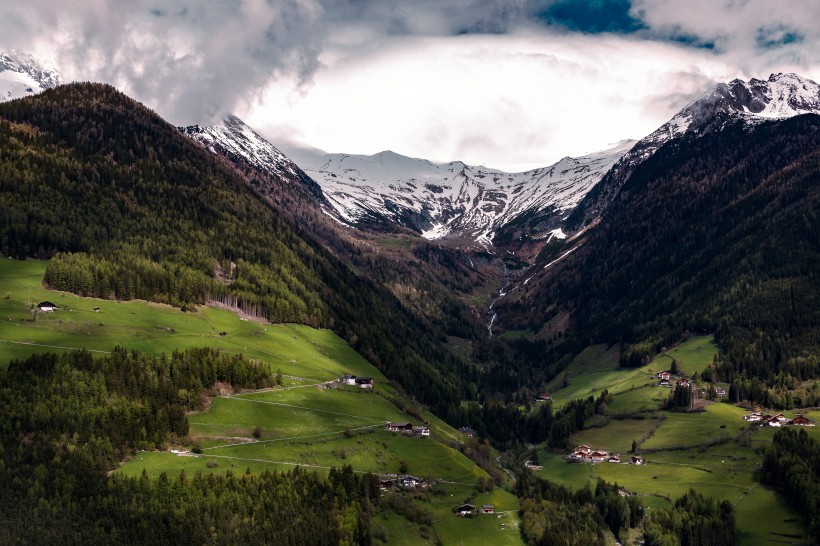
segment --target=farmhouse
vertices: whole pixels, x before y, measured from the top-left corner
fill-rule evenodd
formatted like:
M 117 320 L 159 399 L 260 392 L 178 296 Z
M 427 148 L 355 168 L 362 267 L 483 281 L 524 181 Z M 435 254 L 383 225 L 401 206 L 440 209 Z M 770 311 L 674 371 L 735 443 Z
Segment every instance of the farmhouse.
M 812 427 L 815 426 L 815 422 L 807 418 L 800 414 L 797 414 L 793 420 L 791 420 L 789 424 L 800 426 L 808 426 Z
M 409 489 L 414 489 L 418 487 L 424 487 L 424 480 L 413 476 L 405 476 L 399 480 L 399 484 L 403 487 Z
M 37 304 L 37 310 L 41 312 L 53 312 L 60 308 L 51 302 L 45 301 Z
M 637 455 L 630 457 L 630 464 L 641 465 L 645 464 L 645 461 L 643 457 Z
M 354 384 L 362 388 L 367 388 L 372 389 L 374 385 L 373 378 L 355 378 Z
M 725 389 L 721 387 L 717 387 L 714 392 L 718 395 L 716 396 L 725 397 L 726 395 L 726 391 Z
M 456 515 L 463 516 L 472 515 L 475 510 L 475 506 L 467 503 L 466 503 L 459 506 L 456 510 Z
M 601 450 L 594 450 L 589 446 L 585 445 L 577 446 L 574 451 L 565 456 L 568 461 L 576 463 L 591 462 L 596 463 L 603 462 L 609 459 L 609 453 Z
M 781 427 L 781 421 L 779 421 L 776 417 L 772 416 L 767 419 L 766 418 L 766 423 L 768 426 L 775 427 Z
M 613 463 L 621 463 L 621 460 L 619 455 L 617 454 L 613 454 L 608 458 L 608 462 Z
M 539 393 L 535 398 L 535 400 L 539 402 L 550 401 L 551 399 L 551 395 L 547 393 Z
M 525 463 L 525 467 L 531 470 L 543 470 L 543 466 L 535 463 L 532 461 L 528 461 Z
M 608 457 L 608 455 L 606 452 L 598 451 L 593 451 L 593 452 L 589 454 L 589 459 L 593 462 L 601 462 L 605 461 Z
M 486 514 L 490 514 L 494 513 L 494 505 L 490 504 L 486 504 L 482 506 L 481 511 L 482 513 Z
M 476 431 L 473 429 L 469 427 L 461 427 L 457 430 L 468 437 L 473 437 L 476 435 Z
M 747 422 L 756 422 L 762 420 L 762 416 L 758 413 L 751 413 L 753 414 L 748 414 L 743 417 Z
M 379 489 L 383 491 L 386 491 L 393 488 L 395 486 L 395 482 L 392 480 L 389 479 L 385 480 L 381 480 L 379 484 Z
M 661 371 L 657 373 L 657 378 L 661 380 L 668 381 L 671 379 L 671 373 L 668 371 Z
M 429 437 L 430 435 L 430 431 L 428 427 L 424 425 L 419 425 L 421 426 L 416 426 L 412 428 L 412 431 L 415 435 L 425 437 Z
M 356 376 L 347 374 L 343 376 L 340 381 L 342 384 L 351 385 L 355 385 L 356 383 Z
M 394 423 L 389 423 L 386 427 L 388 431 L 395 432 L 412 432 L 413 428 L 413 424 L 409 422 L 396 422 Z
M 690 382 L 686 379 L 682 378 L 678 380 L 676 384 L 680 387 L 685 388 L 690 386 Z

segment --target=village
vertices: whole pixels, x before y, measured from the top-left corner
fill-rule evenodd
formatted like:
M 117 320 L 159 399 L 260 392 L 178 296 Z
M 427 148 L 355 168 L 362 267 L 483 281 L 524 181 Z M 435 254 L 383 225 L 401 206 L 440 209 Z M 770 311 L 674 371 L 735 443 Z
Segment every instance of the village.
M 603 450 L 596 450 L 587 445 L 579 445 L 571 452 L 564 457 L 569 463 L 591 463 L 595 464 L 604 462 L 620 464 L 621 463 L 639 465 L 645 464 L 645 460 L 642 456 L 634 455 L 627 459 L 622 460 L 621 455 L 614 453 L 610 453 Z
M 752 412 L 743 416 L 744 420 L 751 423 L 757 423 L 763 426 L 777 427 L 788 426 L 800 426 L 815 427 L 815 422 L 800 414 L 796 414 L 794 418 L 790 419 L 781 413 L 774 415 L 762 413 L 760 406 L 756 406 Z

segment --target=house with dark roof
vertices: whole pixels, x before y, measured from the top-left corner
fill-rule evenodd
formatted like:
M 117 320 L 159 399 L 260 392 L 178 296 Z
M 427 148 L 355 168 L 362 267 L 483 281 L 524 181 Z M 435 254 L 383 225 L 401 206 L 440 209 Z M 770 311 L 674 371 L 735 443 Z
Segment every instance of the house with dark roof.
M 413 428 L 413 424 L 409 422 L 392 422 L 394 423 L 389 423 L 386 427 L 388 431 L 395 432 L 412 432 Z
M 473 429 L 469 427 L 461 427 L 457 430 L 468 437 L 472 437 L 476 435 L 476 431 Z
M 60 308 L 57 305 L 47 301 L 43 301 L 37 305 L 37 310 L 41 312 L 53 312 Z
M 468 503 L 466 503 L 459 506 L 456 510 L 456 514 L 460 516 L 465 516 L 473 514 L 475 510 L 475 506 Z
M 361 388 L 367 388 L 372 389 L 374 385 L 373 379 L 368 377 L 359 377 L 354 379 L 354 384 Z
M 808 426 L 812 427 L 815 426 L 815 422 L 805 417 L 801 414 L 797 414 L 794 419 L 790 421 L 790 424 L 800 426 Z

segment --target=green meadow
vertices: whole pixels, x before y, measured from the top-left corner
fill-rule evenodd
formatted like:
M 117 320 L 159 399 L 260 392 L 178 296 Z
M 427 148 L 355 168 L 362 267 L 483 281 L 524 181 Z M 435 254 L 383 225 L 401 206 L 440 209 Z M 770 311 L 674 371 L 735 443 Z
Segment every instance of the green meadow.
M 618 347 L 591 346 L 576 357 L 567 369 L 566 382 L 563 373 L 547 386 L 557 407 L 575 398 L 596 397 L 605 389 L 615 396 L 606 408 L 610 416 L 642 416 L 646 419 L 611 419 L 603 426 L 584 429 L 571 439 L 572 445 L 584 444 L 626 455 L 633 440 L 647 439 L 638 448 L 648 463 L 642 466 L 606 463 L 596 464 L 569 464 L 563 459 L 564 451 L 539 450 L 539 460 L 544 468 L 536 474 L 575 489 L 593 486 L 598 478 L 621 485 L 640 497 L 650 511 L 666 506 L 691 488 L 711 497 L 732 502 L 736 506 L 739 544 L 746 545 L 791 543 L 806 544 L 805 531 L 794 512 L 778 494 L 759 484 L 757 470 L 761 462 L 761 450 L 767 446 L 778 429 L 770 427 L 757 428 L 742 445 L 736 439 L 751 428 L 742 418 L 747 412 L 742 408 L 726 403 L 707 404 L 703 411 L 692 413 L 668 412 L 662 409 L 672 390 L 657 386 L 656 372 L 670 369 L 674 357 L 681 372 L 687 375 L 702 371 L 712 362 L 717 349 L 713 336 L 694 336 L 683 343 L 657 356 L 648 365 L 634 369 L 618 368 Z M 820 439 L 820 427 L 806 427 L 807 433 Z M 811 410 L 804 412 L 809 419 L 818 420 L 820 412 Z M 586 424 L 592 426 L 605 422 L 599 415 Z M 783 412 L 791 418 L 795 412 Z
M 169 306 L 140 301 L 125 302 L 85 297 L 45 289 L 41 282 L 47 262 L 1 260 L 0 273 L 0 365 L 44 351 L 60 352 L 81 349 L 105 353 L 117 345 L 155 355 L 193 347 L 212 347 L 261 361 L 285 375 L 282 388 L 213 398 L 206 410 L 189 415 L 189 439 L 202 454 L 189 453 L 191 446 L 176 446 L 185 456 L 168 451 L 138 452 L 116 471 L 131 476 L 203 472 L 236 474 L 291 469 L 298 465 L 323 473 L 333 466 L 349 465 L 361 472 L 398 473 L 406 468 L 407 473 L 450 482 L 444 487 L 457 489 L 456 497 L 476 495 L 476 481 L 489 475 L 456 449 L 444 444 L 464 439 L 457 431 L 429 412 L 422 412 L 432 431 L 432 438 L 412 438 L 384 430 L 386 421 L 420 421 L 400 410 L 392 401 L 396 394 L 383 375 L 333 332 L 296 325 L 274 325 L 243 319 L 227 310 L 203 306 L 188 312 Z M 434 535 L 439 532 L 445 544 L 489 539 L 495 544 L 523 544 L 518 529 L 517 500 L 509 493 L 497 489 L 484 499 L 512 511 L 499 515 L 464 520 L 451 515 L 453 497 L 432 498 L 429 507 L 435 514 Z M 424 544 L 426 539 L 419 527 L 400 516 L 378 517 L 391 534 L 391 544 Z M 373 391 L 348 387 L 327 388 L 322 384 L 347 373 L 375 378 Z M 53 313 L 32 313 L 31 308 L 41 301 L 51 301 L 61 308 Z
M 596 449 L 603 449 L 610 452 L 625 454 L 630 450 L 633 440 L 638 440 L 656 430 L 659 420 L 651 418 L 645 419 L 625 419 L 621 420 L 613 419 L 605 427 L 588 428 L 583 430 L 574 436 L 571 440 L 574 445 L 586 444 Z
M 736 406 L 723 403 L 715 403 L 707 406 L 703 412 L 691 413 L 669 413 L 667 417 L 654 433 L 652 437 L 642 444 L 641 449 L 663 449 L 698 446 L 734 438 L 747 424 L 743 419 L 746 411 Z
M 713 336 L 709 335 L 707 336 L 694 336 L 679 345 L 656 357 L 653 363 L 663 369 L 670 369 L 672 364 L 673 358 L 677 363 L 679 370 L 688 376 L 702 372 L 712 361 L 717 352 L 718 348 Z
M 242 319 L 231 311 L 203 306 L 189 313 L 170 306 L 140 301 L 118 301 L 83 297 L 45 289 L 41 281 L 48 262 L 35 260 L 19 261 L 2 259 L 0 263 L 0 349 L 3 364 L 14 359 L 23 359 L 36 352 L 82 349 L 106 353 L 117 345 L 151 354 L 160 354 L 193 347 L 212 347 L 262 361 L 284 374 L 320 381 L 327 381 L 348 373 L 376 378 L 377 389 L 386 383 L 386 378 L 343 340 L 330 331 L 289 324 L 273 325 Z M 40 301 L 51 301 L 62 308 L 53 313 L 38 313 L 35 318 L 29 310 Z

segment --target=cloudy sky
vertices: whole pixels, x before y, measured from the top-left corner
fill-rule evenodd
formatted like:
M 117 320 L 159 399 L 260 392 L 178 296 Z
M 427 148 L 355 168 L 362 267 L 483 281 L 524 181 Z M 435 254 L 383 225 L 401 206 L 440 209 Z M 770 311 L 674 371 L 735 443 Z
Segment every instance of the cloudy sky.
M 601 149 L 623 138 L 640 138 L 670 118 L 676 111 L 715 82 L 789 71 L 820 79 L 820 2 L 795 0 L 87 0 L 0 0 L 0 49 L 25 49 L 58 65 L 68 79 L 107 81 L 147 104 L 174 124 L 207 124 L 232 111 L 285 150 L 299 144 L 329 151 L 370 154 L 385 150 L 441 161 L 456 160 L 513 170 L 546 165 L 565 155 L 578 155 Z

